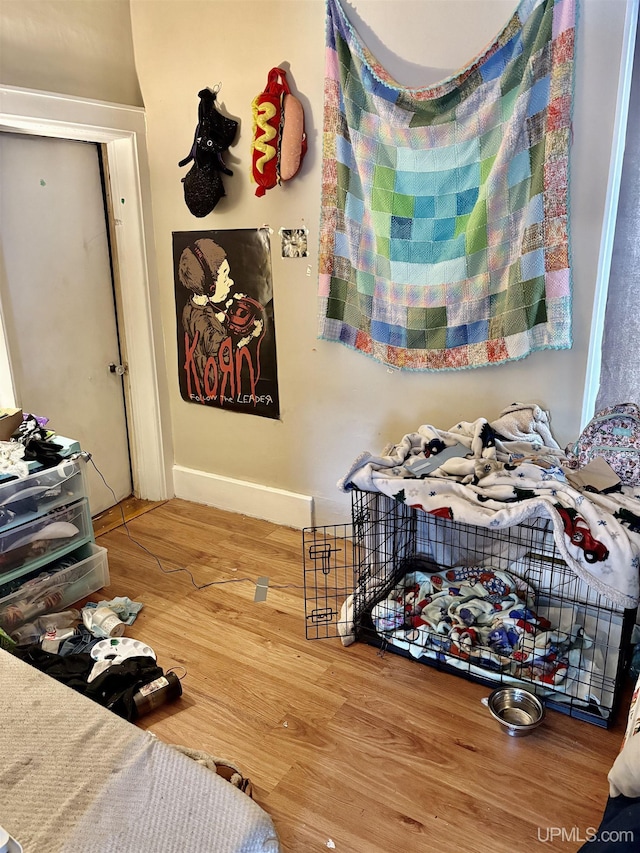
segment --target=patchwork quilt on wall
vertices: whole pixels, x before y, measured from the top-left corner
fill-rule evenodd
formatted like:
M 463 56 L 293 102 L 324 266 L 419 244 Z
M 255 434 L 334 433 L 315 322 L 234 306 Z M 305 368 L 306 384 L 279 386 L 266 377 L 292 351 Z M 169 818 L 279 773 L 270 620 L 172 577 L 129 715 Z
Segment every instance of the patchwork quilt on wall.
M 374 58 L 348 20 L 339 0 L 327 0 L 326 60 L 320 257 L 320 338 L 343 343 L 393 367 L 417 370 L 463 369 L 520 359 L 537 350 L 571 348 L 571 276 L 568 196 L 576 0 L 523 0 L 496 39 L 465 69 L 438 84 L 423 89 L 402 87 Z

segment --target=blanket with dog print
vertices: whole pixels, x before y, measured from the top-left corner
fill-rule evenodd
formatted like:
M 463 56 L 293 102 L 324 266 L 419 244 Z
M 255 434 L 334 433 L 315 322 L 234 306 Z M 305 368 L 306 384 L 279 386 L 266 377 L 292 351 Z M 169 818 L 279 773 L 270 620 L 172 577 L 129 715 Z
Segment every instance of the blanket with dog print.
M 562 557 L 577 575 L 607 599 L 625 608 L 635 608 L 639 602 L 640 530 L 640 488 L 624 486 L 616 493 L 592 493 L 579 490 L 570 483 L 565 474 L 566 456 L 551 435 L 545 413 L 536 406 L 512 405 L 493 423 L 482 417 L 472 422 L 461 422 L 444 431 L 426 423 L 378 456 L 365 452 L 358 457 L 338 485 L 343 492 L 355 489 L 380 492 L 411 507 L 468 524 L 494 528 L 506 528 L 536 518 L 548 518 L 552 521 L 555 542 Z M 434 457 L 434 466 L 440 452 L 458 443 L 469 449 L 467 455 L 450 457 L 426 475 L 418 476 L 412 471 L 417 462 Z

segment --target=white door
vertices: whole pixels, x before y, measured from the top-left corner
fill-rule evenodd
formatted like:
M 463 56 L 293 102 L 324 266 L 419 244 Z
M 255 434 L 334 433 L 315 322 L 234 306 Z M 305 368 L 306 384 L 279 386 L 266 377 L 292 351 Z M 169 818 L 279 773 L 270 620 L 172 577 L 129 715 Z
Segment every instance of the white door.
M 132 482 L 122 377 L 108 368 L 110 364 L 120 365 L 120 357 L 111 266 L 98 148 L 97 144 L 3 132 L 0 138 L 0 294 L 18 404 L 26 411 L 49 418 L 48 426 L 58 434 L 79 440 L 83 450 L 88 450 L 110 489 L 89 462 L 88 468 L 91 513 L 95 515 L 132 493 Z

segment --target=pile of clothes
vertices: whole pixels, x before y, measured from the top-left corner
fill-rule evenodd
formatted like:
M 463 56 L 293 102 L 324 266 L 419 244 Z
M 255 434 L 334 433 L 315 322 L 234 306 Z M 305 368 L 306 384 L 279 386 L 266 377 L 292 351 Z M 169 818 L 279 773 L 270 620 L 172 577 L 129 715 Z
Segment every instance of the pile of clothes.
M 117 597 L 109 601 L 87 602 L 81 610 L 72 609 L 58 613 L 48 613 L 15 628 L 11 633 L 7 647 L 15 656 L 124 718 L 132 721 L 141 716 L 146 687 L 161 687 L 161 680 L 166 681 L 166 674 L 157 663 L 155 654 L 150 647 L 122 636 L 125 625 L 132 625 L 143 605 L 126 597 Z M 119 626 L 119 631 L 98 618 L 98 613 L 108 613 Z M 178 683 L 173 689 L 174 699 L 182 691 Z

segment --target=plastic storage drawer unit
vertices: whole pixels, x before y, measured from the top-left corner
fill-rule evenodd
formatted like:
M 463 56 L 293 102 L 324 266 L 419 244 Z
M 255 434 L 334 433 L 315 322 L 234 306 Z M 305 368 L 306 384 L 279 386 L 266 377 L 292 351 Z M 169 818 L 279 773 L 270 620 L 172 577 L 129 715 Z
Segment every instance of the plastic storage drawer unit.
M 59 564 L 54 563 L 44 567 L 39 575 L 28 580 L 8 594 L 2 595 L 2 586 L 0 586 L 0 628 L 9 633 L 24 623 L 46 613 L 61 611 L 110 584 L 106 549 L 97 545 L 93 542 L 88 542 Z M 5 583 L 4 588 L 10 585 Z
M 58 509 L 39 517 L 34 520 L 0 533 L 0 584 L 18 577 L 60 557 L 94 538 L 88 502 L 86 498 L 73 504 Z
M 21 479 L 0 480 L 0 534 L 10 529 L 26 523 L 61 506 L 68 505 L 86 496 L 86 485 L 84 479 L 84 468 L 79 459 L 63 461 L 55 467 L 41 470 Z

